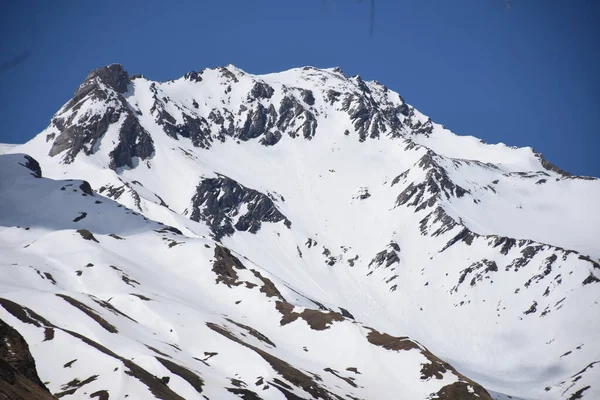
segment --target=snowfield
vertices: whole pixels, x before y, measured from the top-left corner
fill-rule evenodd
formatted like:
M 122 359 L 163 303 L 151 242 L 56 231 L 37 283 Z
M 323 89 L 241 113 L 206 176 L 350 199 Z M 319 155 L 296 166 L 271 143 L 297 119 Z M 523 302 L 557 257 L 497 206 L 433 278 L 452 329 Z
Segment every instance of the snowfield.
M 530 149 L 486 144 L 473 137 L 458 136 L 430 120 L 385 86 L 346 75 L 339 69 L 299 68 L 275 74 L 251 75 L 233 66 L 202 70 L 168 82 L 154 82 L 140 76 L 132 77 L 118 64 L 93 71 L 42 132 L 24 145 L 0 145 L 0 319 L 17 331 L 28 344 L 40 379 L 54 396 L 62 398 L 263 399 L 594 399 L 600 397 L 600 283 L 600 180 L 569 175 Z

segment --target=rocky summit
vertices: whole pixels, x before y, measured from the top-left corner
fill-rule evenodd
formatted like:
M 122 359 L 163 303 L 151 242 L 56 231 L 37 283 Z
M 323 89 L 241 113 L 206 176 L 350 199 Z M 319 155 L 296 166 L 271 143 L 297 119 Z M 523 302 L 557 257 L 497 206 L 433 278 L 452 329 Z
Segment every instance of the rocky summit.
M 9 399 L 350 399 L 522 399 L 600 399 L 600 179 L 570 175 L 531 149 L 485 143 L 473 137 L 457 135 L 434 122 L 381 83 L 345 75 L 341 69 L 300 68 L 257 76 L 230 65 L 190 72 L 175 81 L 155 82 L 115 64 L 92 71 L 42 132 L 24 145 L 0 145 L 0 378 L 0 394 Z

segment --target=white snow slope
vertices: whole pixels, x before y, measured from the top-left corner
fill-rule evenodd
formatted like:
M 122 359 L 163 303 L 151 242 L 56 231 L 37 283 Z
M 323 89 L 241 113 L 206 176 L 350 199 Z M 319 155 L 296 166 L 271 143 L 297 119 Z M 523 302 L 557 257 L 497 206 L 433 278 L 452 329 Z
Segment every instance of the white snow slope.
M 600 399 L 600 242 L 600 180 L 573 176 L 550 164 L 531 149 L 485 144 L 475 138 L 456 135 L 427 118 L 382 84 L 345 76 L 341 70 L 306 67 L 269 75 L 251 75 L 233 66 L 191 72 L 181 79 L 162 83 L 128 75 L 119 64 L 94 70 L 44 131 L 23 146 L 0 146 L 0 205 L 1 319 L 16 328 L 28 342 L 40 376 L 52 393 L 68 399 L 107 395 L 111 398 L 248 398 L 441 399 L 490 398 L 548 399 Z M 35 163 L 25 153 L 39 162 L 44 178 L 31 176 Z

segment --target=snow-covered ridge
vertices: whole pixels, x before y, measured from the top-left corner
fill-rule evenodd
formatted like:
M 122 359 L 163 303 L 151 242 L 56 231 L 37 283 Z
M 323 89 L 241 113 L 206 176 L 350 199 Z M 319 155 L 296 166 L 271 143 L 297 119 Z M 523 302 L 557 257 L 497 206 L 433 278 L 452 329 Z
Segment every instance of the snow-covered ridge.
M 593 254 L 597 247 L 593 237 L 599 234 L 598 229 L 579 234 L 582 221 L 593 219 L 586 226 L 600 227 L 600 213 L 590 213 L 598 194 L 598 186 L 594 180 L 574 179 L 545 160 L 531 149 L 484 144 L 475 138 L 458 136 L 438 125 L 409 105 L 396 93 L 375 82 L 364 82 L 359 76 L 348 78 L 338 69 L 321 70 L 307 67 L 262 76 L 249 74 L 233 66 L 229 66 L 189 73 L 177 80 L 159 83 L 140 77 L 130 80 L 126 71 L 117 64 L 93 72 L 80 87 L 72 100 L 59 111 L 45 131 L 21 150 L 38 155 L 45 152 L 67 164 L 73 163 L 78 154 L 89 155 L 91 161 L 118 171 L 142 164 L 148 169 L 169 151 L 177 150 L 189 159 L 199 149 L 211 149 L 218 154 L 226 141 L 258 143 L 266 147 L 299 147 L 294 152 L 301 152 L 306 145 L 293 142 L 316 141 L 310 151 L 323 151 L 325 147 L 339 145 L 343 142 L 377 141 L 379 148 L 391 139 L 391 147 L 401 140 L 428 149 L 446 160 L 440 166 L 468 191 L 477 191 L 482 193 L 456 202 L 448 212 L 462 219 L 473 230 L 482 234 L 498 234 L 519 238 L 536 240 Z M 511 187 L 510 199 L 503 195 L 486 196 L 496 181 L 505 182 Z M 560 191 L 580 192 L 567 198 L 561 198 Z M 263 153 L 286 153 L 284 149 L 264 149 Z M 528 207 L 530 197 L 545 199 Z M 164 200 L 165 195 L 157 188 L 150 190 Z M 172 201 L 178 202 L 192 197 L 187 194 Z M 181 214 L 188 206 L 182 204 L 176 211 Z M 518 227 L 506 221 L 524 221 Z M 547 216 L 550 211 L 555 215 L 549 223 Z M 479 202 L 477 208 L 468 205 L 473 201 Z M 177 142 L 164 141 L 166 135 Z M 366 152 L 359 148 L 356 157 Z M 500 207 L 503 212 L 489 212 Z
M 189 73 L 177 80 L 156 83 L 141 76 L 131 77 L 117 64 L 91 72 L 72 99 L 54 116 L 49 127 L 28 143 L 1 151 L 26 153 L 38 160 L 45 175 L 55 179 L 86 179 L 96 195 L 106 196 L 151 220 L 159 221 L 182 232 L 182 238 L 165 239 L 165 244 L 204 240 L 227 249 L 253 268 L 301 300 L 289 303 L 314 310 L 317 304 L 397 337 L 409 335 L 493 392 L 533 399 L 567 399 L 579 392 L 592 398 L 600 389 L 591 384 L 596 376 L 590 366 L 579 378 L 573 375 L 600 359 L 600 348 L 595 344 L 600 318 L 596 290 L 600 270 L 600 211 L 600 180 L 570 176 L 530 149 L 486 144 L 475 138 L 455 135 L 405 102 L 402 97 L 379 83 L 346 76 L 340 69 L 298 68 L 274 74 L 252 75 L 231 65 Z M 302 319 L 301 307 L 285 318 Z M 244 310 L 239 318 L 254 318 Z M 74 217 L 62 229 L 71 229 Z

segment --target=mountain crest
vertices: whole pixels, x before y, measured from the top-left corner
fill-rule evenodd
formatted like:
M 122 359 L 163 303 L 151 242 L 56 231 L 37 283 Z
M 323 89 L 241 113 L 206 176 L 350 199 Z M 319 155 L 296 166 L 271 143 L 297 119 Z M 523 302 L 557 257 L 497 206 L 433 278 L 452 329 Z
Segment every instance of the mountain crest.
M 414 399 L 594 399 L 600 394 L 597 365 L 600 361 L 598 289 L 600 280 L 600 213 L 600 180 L 570 176 L 529 148 L 515 148 L 454 134 L 406 102 L 399 94 L 379 83 L 345 75 L 341 70 L 306 67 L 256 76 L 231 65 L 189 72 L 179 79 L 161 82 L 130 75 L 117 63 L 94 70 L 36 138 L 0 157 L 0 261 L 6 268 L 0 318 L 20 331 L 29 343 L 43 382 L 59 396 L 162 398 L 362 399 L 403 397 Z
M 129 75 L 128 73 L 121 64 L 110 64 L 110 65 L 96 69 L 87 76 L 85 80 L 86 82 L 94 80 L 96 78 L 106 85 L 110 87 L 117 92 L 122 94 L 126 92 L 130 81 Z

